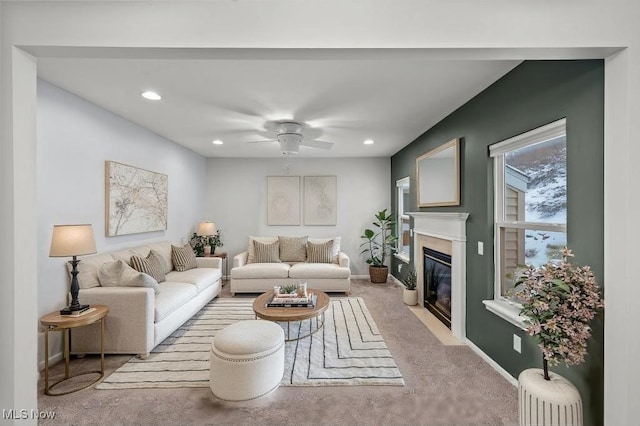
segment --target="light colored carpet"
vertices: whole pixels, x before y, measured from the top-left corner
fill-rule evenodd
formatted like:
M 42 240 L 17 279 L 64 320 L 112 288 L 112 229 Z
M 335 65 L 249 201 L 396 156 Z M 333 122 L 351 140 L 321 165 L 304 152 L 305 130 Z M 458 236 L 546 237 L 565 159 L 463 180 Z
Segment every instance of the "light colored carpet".
M 386 385 L 405 385 L 402 376 L 362 298 L 356 297 L 333 299 L 325 314 L 325 324 L 319 331 L 309 337 L 287 343 L 285 349 L 285 371 L 281 385 L 286 386 Z M 209 387 L 209 352 L 212 339 L 219 330 L 237 321 L 254 318 L 252 307 L 253 299 L 222 299 L 216 298 L 157 347 L 146 360 L 134 358 L 115 371 L 100 384 L 97 389 L 171 388 L 182 387 Z M 292 337 L 301 334 L 306 334 L 313 320 L 292 324 L 290 331 Z

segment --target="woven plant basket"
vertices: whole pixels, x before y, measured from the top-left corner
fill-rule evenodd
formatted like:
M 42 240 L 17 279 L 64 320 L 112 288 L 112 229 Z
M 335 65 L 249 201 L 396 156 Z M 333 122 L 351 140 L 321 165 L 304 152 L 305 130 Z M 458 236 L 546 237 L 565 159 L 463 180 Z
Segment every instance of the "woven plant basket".
M 370 265 L 369 268 L 370 279 L 372 283 L 386 283 L 388 275 L 388 267 L 386 266 L 379 267 Z

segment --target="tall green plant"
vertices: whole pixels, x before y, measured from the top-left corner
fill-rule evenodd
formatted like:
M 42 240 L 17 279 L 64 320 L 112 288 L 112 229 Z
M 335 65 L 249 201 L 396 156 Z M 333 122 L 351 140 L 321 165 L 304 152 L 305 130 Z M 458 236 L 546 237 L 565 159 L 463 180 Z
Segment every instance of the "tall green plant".
M 367 253 L 369 257 L 365 262 L 373 266 L 385 266 L 386 256 L 397 252 L 395 245 L 397 238 L 393 233 L 396 222 L 393 219 L 393 215 L 385 209 L 378 212 L 375 216 L 376 220 L 373 224 L 377 229 L 376 231 L 369 229 L 365 229 L 364 234 L 360 237 L 365 240 L 361 245 L 365 247 L 360 254 Z

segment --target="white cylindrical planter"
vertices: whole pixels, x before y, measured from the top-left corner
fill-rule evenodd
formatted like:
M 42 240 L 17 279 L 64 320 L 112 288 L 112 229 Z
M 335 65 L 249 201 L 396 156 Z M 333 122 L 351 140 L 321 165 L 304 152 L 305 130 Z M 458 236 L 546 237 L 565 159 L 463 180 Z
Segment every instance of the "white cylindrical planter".
M 583 422 L 582 403 L 579 391 L 573 384 L 563 377 L 553 372 L 549 372 L 550 380 L 544 380 L 543 369 L 526 369 L 518 376 L 519 414 L 520 426 L 546 425 L 551 426 L 561 426 L 570 425 L 581 426 Z
M 404 289 L 403 294 L 403 302 L 408 305 L 412 306 L 417 304 L 418 302 L 418 294 L 417 290 L 410 290 Z

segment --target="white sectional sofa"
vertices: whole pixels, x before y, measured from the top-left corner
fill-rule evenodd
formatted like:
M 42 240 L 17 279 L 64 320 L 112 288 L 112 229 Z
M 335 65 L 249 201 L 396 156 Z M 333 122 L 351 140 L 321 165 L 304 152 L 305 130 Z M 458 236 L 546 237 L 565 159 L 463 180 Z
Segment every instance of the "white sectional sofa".
M 313 288 L 328 292 L 343 292 L 347 294 L 350 292 L 350 259 L 346 254 L 340 251 L 340 237 L 328 238 L 286 237 L 250 237 L 247 251 L 240 253 L 234 257 L 231 273 L 230 290 L 231 294 L 240 293 L 259 293 L 272 289 L 274 285 L 297 284 L 305 281 L 309 288 Z M 320 245 L 332 241 L 331 256 L 326 262 L 319 262 L 302 253 L 297 256 L 287 255 L 287 247 L 283 243 L 290 239 L 300 239 L 300 243 L 305 240 L 312 245 Z M 278 244 L 279 256 L 267 262 L 256 261 L 255 248 L 256 241 L 260 244 Z
M 197 268 L 179 272 L 173 269 L 171 242 L 163 241 L 117 251 L 82 257 L 78 266 L 79 272 L 78 276 L 80 288 L 79 299 L 82 304 L 102 304 L 110 307 L 105 322 L 105 353 L 126 354 L 136 354 L 146 357 L 150 351 L 221 292 L 222 263 L 220 258 L 196 258 Z M 98 275 L 101 265 L 122 260 L 129 264 L 132 254 L 145 258 L 153 250 L 159 253 L 167 264 L 166 279 L 157 285 L 157 293 L 154 288 L 142 287 L 112 286 L 106 287 L 101 285 Z M 99 324 L 72 330 L 71 349 L 73 353 L 100 353 L 100 339 Z

